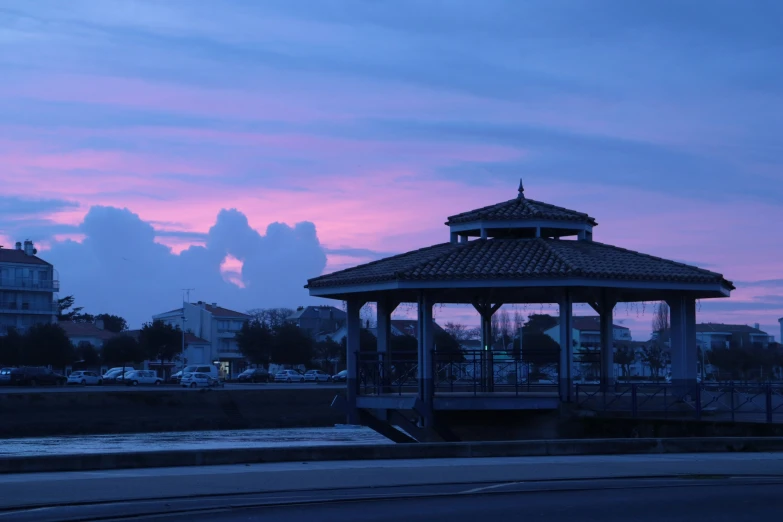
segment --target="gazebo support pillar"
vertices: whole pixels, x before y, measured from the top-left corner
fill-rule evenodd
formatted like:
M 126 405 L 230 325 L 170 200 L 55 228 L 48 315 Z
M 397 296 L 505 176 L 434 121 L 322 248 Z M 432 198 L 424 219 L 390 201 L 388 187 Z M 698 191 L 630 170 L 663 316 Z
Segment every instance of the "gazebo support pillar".
M 492 317 L 499 310 L 503 303 L 498 303 L 492 304 L 488 302 L 482 303 L 474 302 L 473 306 L 479 314 L 481 319 L 481 347 L 482 351 L 481 364 L 481 387 L 482 391 L 490 392 L 494 391 L 494 361 L 493 346 Z
M 600 338 L 601 384 L 602 388 L 606 389 L 614 383 L 614 336 L 613 313 L 617 301 L 607 295 L 603 292 L 600 300 L 596 303 L 591 303 L 591 307 L 599 314 L 600 320 Z
M 423 427 L 432 428 L 434 424 L 434 410 L 433 406 L 434 396 L 434 349 L 433 310 L 433 302 L 431 298 L 426 292 L 421 292 L 418 302 L 418 389 L 423 411 L 420 411 Z
M 570 402 L 572 394 L 572 375 L 573 345 L 573 329 L 572 322 L 573 302 L 569 290 L 566 290 L 559 304 L 560 346 L 559 385 L 560 398 L 562 402 Z
M 347 407 L 347 424 L 359 424 L 359 417 L 356 398 L 358 393 L 359 385 L 358 375 L 359 373 L 358 363 L 360 348 L 360 339 L 361 321 L 360 312 L 364 302 L 357 298 L 348 299 L 346 309 L 347 319 L 346 323 L 347 329 L 346 343 L 347 347 L 346 361 L 347 363 L 347 387 L 346 391 Z
M 391 380 L 391 364 L 390 360 L 392 356 L 391 343 L 391 315 L 400 303 L 387 298 L 377 301 L 377 349 L 382 365 L 382 375 L 381 380 L 384 393 L 388 393 Z
M 671 338 L 671 362 L 672 384 L 679 387 L 692 387 L 696 386 L 697 368 L 696 311 L 695 299 L 683 296 L 678 296 L 667 300 L 670 310 Z

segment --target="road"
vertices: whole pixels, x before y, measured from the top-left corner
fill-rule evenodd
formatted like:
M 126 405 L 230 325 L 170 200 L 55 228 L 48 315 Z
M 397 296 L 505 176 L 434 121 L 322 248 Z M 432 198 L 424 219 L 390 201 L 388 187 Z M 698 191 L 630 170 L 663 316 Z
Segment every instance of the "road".
M 135 392 L 157 390 L 180 390 L 184 392 L 193 391 L 173 384 L 167 384 L 159 386 L 143 386 L 133 387 L 121 385 L 91 386 L 58 386 L 18 387 L 4 386 L 0 387 L 0 394 L 5 393 L 50 393 L 111 391 L 112 392 Z M 245 389 L 251 390 L 264 389 L 307 389 L 315 387 L 333 389 L 344 389 L 346 384 L 322 383 L 294 383 L 244 384 L 228 383 L 222 388 L 215 388 L 215 391 Z
M 779 520 L 783 487 L 783 454 L 704 454 L 696 455 L 646 455 L 485 459 L 436 459 L 416 461 L 311 462 L 93 472 L 0 475 L 0 520 L 41 522 L 79 520 L 109 520 L 126 517 L 165 521 L 296 521 L 300 520 L 341 521 L 379 520 L 399 522 L 501 520 L 594 521 L 719 522 L 751 519 L 762 516 L 770 520 Z

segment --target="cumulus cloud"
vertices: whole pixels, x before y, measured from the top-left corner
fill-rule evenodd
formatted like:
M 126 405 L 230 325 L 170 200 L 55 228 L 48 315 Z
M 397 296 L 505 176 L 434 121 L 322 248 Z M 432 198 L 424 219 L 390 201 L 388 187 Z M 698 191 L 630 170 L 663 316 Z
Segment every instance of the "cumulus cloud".
M 91 313 L 107 312 L 122 315 L 131 325 L 138 326 L 155 314 L 179 307 L 184 289 L 191 288 L 191 300 L 203 300 L 241 311 L 256 307 L 275 306 L 294 306 L 308 300 L 303 286 L 308 278 L 320 275 L 326 266 L 326 255 L 312 223 L 302 222 L 291 226 L 281 223 L 271 223 L 263 234 L 252 228 L 244 214 L 237 210 L 222 210 L 206 236 L 204 246 L 192 246 L 177 255 L 168 247 L 156 242 L 157 232 L 153 226 L 128 209 L 102 206 L 91 207 L 78 229 L 84 238 L 82 242 L 70 241 L 54 242 L 51 249 L 41 255 L 59 270 L 63 295 L 75 295 L 78 304 Z M 240 280 L 231 282 L 238 275 L 221 273 L 221 267 L 228 256 L 241 262 Z

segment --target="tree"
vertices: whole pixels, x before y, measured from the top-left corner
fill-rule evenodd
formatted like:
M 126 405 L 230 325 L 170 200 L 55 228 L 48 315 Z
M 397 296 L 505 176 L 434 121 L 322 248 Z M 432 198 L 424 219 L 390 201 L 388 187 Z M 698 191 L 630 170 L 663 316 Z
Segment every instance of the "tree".
M 265 309 L 261 308 L 249 310 L 248 313 L 252 318 L 266 324 L 270 329 L 275 329 L 285 324 L 287 318 L 294 314 L 294 309 L 279 307 L 281 308 L 269 308 Z
M 667 340 L 663 337 L 667 337 L 670 330 L 670 312 L 668 304 L 662 300 L 655 307 L 652 322 L 652 332 L 659 335 L 657 336 L 663 341 Z
M 268 368 L 271 359 L 274 341 L 272 329 L 265 323 L 257 319 L 253 319 L 244 323 L 241 330 L 236 335 L 236 339 L 240 352 L 253 364 Z
M 151 323 L 145 323 L 140 331 L 139 342 L 148 359 L 152 360 L 167 361 L 175 360 L 180 354 L 182 349 L 182 332 L 179 327 L 175 327 L 160 320 L 156 320 Z
M 513 335 L 515 338 L 521 335 L 521 331 L 524 326 L 525 321 L 524 320 L 524 316 L 518 308 L 515 308 L 513 318 Z
M 58 299 L 58 321 L 73 321 L 76 316 L 83 310 L 83 307 L 74 307 L 75 299 L 73 295 L 69 295 L 62 298 Z
M 433 337 L 436 353 L 439 354 L 445 355 L 445 360 L 441 359 L 442 362 L 448 362 L 452 363 L 465 361 L 460 343 L 452 336 L 447 331 L 435 328 Z
M 448 322 L 445 325 L 444 330 L 455 340 L 459 343 L 463 342 L 467 340 L 471 339 L 474 332 L 465 325 L 460 323 Z
M 38 324 L 29 328 L 23 338 L 23 348 L 21 360 L 22 364 L 34 366 L 45 366 L 50 365 L 56 368 L 63 368 L 74 361 L 74 348 L 64 330 L 58 324 Z
M 540 333 L 542 334 L 553 327 L 558 325 L 558 319 L 547 314 L 531 314 L 523 327 L 523 331 L 530 333 Z
M 656 380 L 660 378 L 661 372 L 669 363 L 669 355 L 662 343 L 656 342 L 651 342 L 642 348 L 640 355 L 641 360 L 650 370 L 651 376 Z
M 553 339 L 544 333 L 527 331 L 523 331 L 521 353 L 522 360 L 528 363 L 536 365 L 549 365 L 558 363 L 560 356 L 560 345 Z
M 499 315 L 499 329 L 498 336 L 501 341 L 505 350 L 507 346 L 508 346 L 512 339 L 512 331 L 511 320 L 508 311 L 505 309 L 501 309 Z
M 82 341 L 75 347 L 75 357 L 77 362 L 84 367 L 94 368 L 100 365 L 100 355 L 93 344 L 86 341 Z
M 306 333 L 299 329 L 296 325 L 288 323 L 284 323 L 274 329 L 274 333 L 271 358 L 273 362 L 284 365 L 294 365 L 307 364 L 311 362 L 313 358 L 313 341 Z
M 616 348 L 614 355 L 614 362 L 620 366 L 621 370 L 622 376 L 626 378 L 630 377 L 630 367 L 636 360 L 636 353 L 632 346 L 625 345 L 621 345 Z
M 323 366 L 330 364 L 329 368 L 334 369 L 330 363 L 336 360 L 344 361 L 346 352 L 342 346 L 330 337 L 325 337 L 327 338 L 314 344 L 314 356 L 321 361 Z
M 6 336 L 0 336 L 0 365 L 5 366 L 17 366 L 22 364 L 22 358 L 24 339 L 15 328 L 10 328 Z
M 103 326 L 105 330 L 111 332 L 116 333 L 120 333 L 127 330 L 128 326 L 126 320 L 119 316 L 106 313 L 96 315 L 94 319 L 103 321 Z
M 147 357 L 141 345 L 134 338 L 129 335 L 119 335 L 110 339 L 105 342 L 101 353 L 103 361 L 108 365 L 124 366 L 142 362 Z

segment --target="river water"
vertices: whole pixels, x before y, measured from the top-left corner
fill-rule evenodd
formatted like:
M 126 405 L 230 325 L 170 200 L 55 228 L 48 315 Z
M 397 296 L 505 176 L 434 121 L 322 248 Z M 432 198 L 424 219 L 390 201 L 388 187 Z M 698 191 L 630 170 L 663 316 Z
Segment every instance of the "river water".
M 246 448 L 330 445 L 356 445 L 393 444 L 389 440 L 366 427 L 344 426 L 338 426 L 329 428 L 317 428 L 250 430 L 149 433 L 134 434 L 75 436 L 36 438 L 4 439 L 0 441 L 0 457 L 36 455 L 107 453 L 127 452 Z

